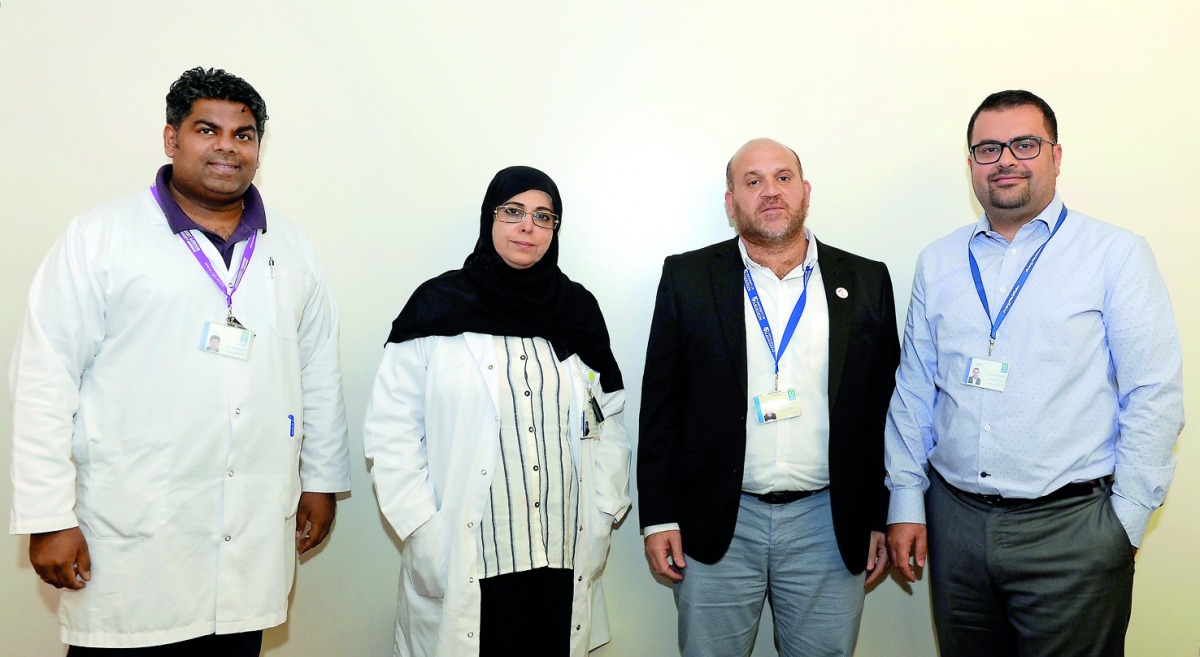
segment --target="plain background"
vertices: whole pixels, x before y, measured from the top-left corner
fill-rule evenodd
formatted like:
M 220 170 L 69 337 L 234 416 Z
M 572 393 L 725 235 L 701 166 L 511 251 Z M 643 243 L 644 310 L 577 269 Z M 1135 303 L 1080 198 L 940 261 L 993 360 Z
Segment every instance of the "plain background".
M 984 95 L 1005 88 L 1027 88 L 1045 97 L 1058 113 L 1064 156 L 1059 188 L 1067 205 L 1146 236 L 1170 288 L 1187 359 L 1187 411 L 1198 417 L 1196 252 L 1199 137 L 1197 122 L 1200 5 L 1195 0 L 992 3 L 949 2 L 442 2 L 209 2 L 11 0 L 0 3 L 0 228 L 9 245 L 0 262 L 0 361 L 7 369 L 28 286 L 40 260 L 74 214 L 148 185 L 162 162 L 163 96 L 181 71 L 198 65 L 222 67 L 249 80 L 265 96 L 270 114 L 258 183 L 268 204 L 297 221 L 316 244 L 342 312 L 341 343 L 354 484 L 327 545 L 300 565 L 289 624 L 266 633 L 266 656 L 389 655 L 400 548 L 378 512 L 361 446 L 361 417 L 390 322 L 419 282 L 459 265 L 475 241 L 480 199 L 494 171 L 511 164 L 537 165 L 558 181 L 565 203 L 561 266 L 595 293 L 604 309 L 629 390 L 626 423 L 635 442 L 646 337 L 662 258 L 732 236 L 722 205 L 724 164 L 743 141 L 773 136 L 799 151 L 813 189 L 809 226 L 827 242 L 889 264 L 903 322 L 916 255 L 930 241 L 978 217 L 966 167 L 965 123 Z M 1178 444 L 1176 480 L 1139 553 L 1129 654 L 1135 657 L 1195 656 L 1200 648 L 1200 603 L 1196 602 L 1200 455 L 1189 428 Z M 615 640 L 596 654 L 612 657 L 675 655 L 675 611 L 669 589 L 652 581 L 642 551 L 635 512 L 617 533 L 606 577 Z M 26 537 L 0 539 L 0 656 L 61 655 L 54 611 L 58 593 L 39 582 L 26 561 Z M 892 579 L 868 595 L 858 657 L 935 655 L 925 578 L 907 590 Z M 0 471 L 8 472 L 11 408 L 0 409 Z M 767 618 L 754 655 L 775 655 Z M 0 508 L 9 508 L 11 489 L 0 485 Z

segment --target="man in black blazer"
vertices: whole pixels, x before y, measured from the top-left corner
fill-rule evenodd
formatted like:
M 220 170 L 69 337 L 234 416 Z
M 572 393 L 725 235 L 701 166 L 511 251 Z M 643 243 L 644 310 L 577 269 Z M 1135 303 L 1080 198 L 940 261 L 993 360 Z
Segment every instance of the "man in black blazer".
M 886 266 L 815 241 L 804 224 L 811 190 L 794 150 L 764 138 L 746 143 L 727 166 L 726 208 L 739 237 L 666 259 L 657 295 L 644 373 L 638 452 L 639 506 L 647 556 L 655 573 L 672 581 L 679 610 L 679 641 L 682 654 L 730 657 L 750 654 L 764 598 L 771 600 L 780 655 L 851 655 L 857 636 L 865 586 L 881 578 L 889 566 L 884 538 L 888 494 L 884 484 L 882 432 L 900 353 L 892 287 Z

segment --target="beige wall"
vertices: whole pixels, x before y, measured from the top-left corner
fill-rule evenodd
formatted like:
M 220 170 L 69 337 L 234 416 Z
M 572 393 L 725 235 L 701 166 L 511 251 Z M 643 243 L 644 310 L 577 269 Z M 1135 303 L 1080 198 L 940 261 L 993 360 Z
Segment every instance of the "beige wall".
M 1021 86 L 1044 96 L 1058 111 L 1065 154 L 1059 188 L 1070 206 L 1147 236 L 1170 287 L 1187 357 L 1189 416 L 1199 416 L 1196 192 L 1200 143 L 1197 119 L 1200 5 L 1193 0 L 1017 3 L 913 2 L 445 2 L 207 2 L 11 0 L 0 3 L 0 230 L 9 245 L 0 261 L 0 361 L 7 367 L 27 287 L 44 252 L 75 212 L 150 184 L 162 155 L 163 96 L 180 71 L 198 65 L 224 67 L 250 80 L 265 97 L 272 115 L 258 183 L 270 205 L 299 221 L 317 244 L 342 310 L 342 349 L 355 487 L 328 545 L 300 566 L 291 622 L 267 633 L 267 656 L 385 655 L 390 643 L 399 551 L 377 511 L 361 448 L 360 419 L 390 321 L 419 281 L 458 265 L 473 244 L 479 200 L 493 172 L 512 163 L 534 164 L 556 177 L 565 198 L 562 269 L 594 291 L 606 313 L 630 392 L 626 421 L 634 438 L 645 342 L 662 257 L 731 236 L 722 208 L 724 162 L 744 140 L 773 136 L 798 150 L 814 190 L 809 224 L 827 242 L 888 262 L 903 318 L 916 254 L 927 243 L 978 216 L 965 163 L 964 128 L 973 107 L 990 91 Z M 1195 655 L 1200 645 L 1196 596 L 1200 454 L 1189 430 L 1179 445 L 1177 479 L 1139 554 L 1129 652 L 1133 657 Z M 616 639 L 597 654 L 612 657 L 674 655 L 675 613 L 670 592 L 649 577 L 634 516 L 618 531 L 606 579 Z M 40 584 L 25 560 L 26 538 L 0 538 L 0 655 L 59 655 L 54 610 L 57 593 Z M 927 579 L 906 590 L 891 580 L 869 595 L 858 656 L 932 656 Z M 0 471 L 8 471 L 11 409 L 0 410 Z M 774 655 L 768 634 L 762 634 L 755 655 Z M 0 485 L 0 508 L 8 508 L 12 491 Z

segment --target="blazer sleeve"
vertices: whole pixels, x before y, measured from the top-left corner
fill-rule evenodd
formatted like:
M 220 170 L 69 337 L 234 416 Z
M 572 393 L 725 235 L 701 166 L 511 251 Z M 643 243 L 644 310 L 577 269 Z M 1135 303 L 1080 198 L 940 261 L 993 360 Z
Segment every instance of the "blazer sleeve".
M 681 430 L 684 425 L 684 363 L 679 322 L 679 310 L 673 278 L 672 257 L 666 259 L 658 288 L 649 336 L 642 387 L 637 458 L 637 484 L 639 496 L 639 517 L 641 527 L 677 522 L 679 518 L 675 509 L 676 465 Z

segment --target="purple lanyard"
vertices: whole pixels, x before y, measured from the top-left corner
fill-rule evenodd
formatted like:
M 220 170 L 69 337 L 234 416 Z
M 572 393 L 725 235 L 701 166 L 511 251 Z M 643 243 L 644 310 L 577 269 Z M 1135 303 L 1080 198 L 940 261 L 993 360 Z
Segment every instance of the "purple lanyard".
M 239 286 L 247 269 L 254 252 L 258 232 L 254 231 L 249 237 L 236 275 L 232 284 L 227 285 L 217 272 L 208 257 L 203 253 L 200 245 L 190 230 L 186 230 L 179 233 L 180 237 L 187 246 L 197 261 L 220 291 L 225 296 L 227 303 L 227 321 L 230 326 L 242 326 L 232 314 L 232 298 Z M 158 200 L 158 192 L 156 186 L 150 188 L 156 200 Z

